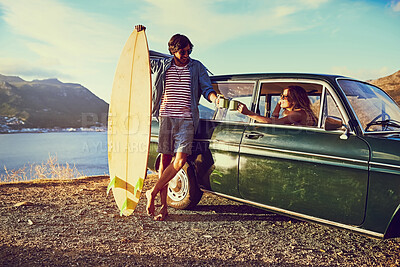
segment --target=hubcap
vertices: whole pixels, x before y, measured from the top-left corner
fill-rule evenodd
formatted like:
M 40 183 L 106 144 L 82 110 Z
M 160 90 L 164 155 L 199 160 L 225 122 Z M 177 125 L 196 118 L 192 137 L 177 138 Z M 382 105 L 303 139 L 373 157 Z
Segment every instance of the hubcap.
M 189 189 L 188 182 L 188 178 L 185 171 L 182 168 L 176 175 L 169 183 L 168 188 L 168 195 L 171 200 L 176 201 L 180 201 L 184 199 L 188 193 L 188 187 Z

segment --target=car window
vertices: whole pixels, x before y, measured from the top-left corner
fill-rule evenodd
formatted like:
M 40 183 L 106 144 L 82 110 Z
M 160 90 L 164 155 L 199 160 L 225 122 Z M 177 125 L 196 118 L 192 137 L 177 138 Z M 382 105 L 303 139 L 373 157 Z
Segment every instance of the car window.
M 243 103 L 250 108 L 251 106 L 252 99 L 255 83 L 253 82 L 219 82 L 213 84 L 213 88 L 217 93 L 222 95 L 230 101 L 235 100 Z M 217 108 L 215 111 L 214 119 L 217 120 L 237 122 L 248 122 L 248 117 L 240 113 L 236 110 L 232 110 L 228 108 Z
M 273 95 L 269 97 L 271 97 L 270 104 L 271 108 L 272 109 L 268 110 L 267 100 L 265 95 L 262 95 L 260 98 L 259 104 L 257 112 L 259 114 L 270 117 L 270 115 L 275 108 L 277 104 L 280 99 L 280 95 Z M 309 95 L 309 97 L 311 104 L 311 109 L 316 116 L 318 118 L 320 110 L 320 100 L 321 96 L 319 95 Z M 283 110 L 281 110 L 280 113 L 280 117 L 283 116 Z
M 278 82 L 266 82 L 261 84 L 261 88 L 258 102 L 256 106 L 256 113 L 266 117 L 270 117 L 280 99 L 280 96 L 284 89 L 291 85 L 295 85 L 300 86 L 304 88 L 308 94 L 308 97 L 311 103 L 311 109 L 318 120 L 320 112 L 320 102 L 322 91 L 323 86 L 319 84 L 309 83 Z M 280 111 L 280 117 L 284 116 L 283 115 L 283 110 Z
M 325 92 L 325 103 L 322 114 L 323 118 L 322 122 L 323 121 L 325 121 L 326 117 L 330 116 L 331 117 L 336 117 L 342 119 L 343 122 L 345 120 L 341 114 L 341 113 L 337 104 L 333 98 L 331 94 L 327 89 Z
M 338 80 L 340 86 L 346 95 L 361 124 L 361 125 L 365 132 L 397 131 L 400 129 L 400 108 L 392 98 L 379 88 L 369 84 L 357 81 L 342 79 Z

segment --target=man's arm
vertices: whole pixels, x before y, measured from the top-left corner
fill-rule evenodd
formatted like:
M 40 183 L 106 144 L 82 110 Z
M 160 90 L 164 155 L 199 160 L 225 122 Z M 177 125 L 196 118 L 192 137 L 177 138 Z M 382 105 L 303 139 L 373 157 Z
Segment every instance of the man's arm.
M 199 61 L 200 66 L 199 67 L 199 77 L 200 89 L 203 96 L 210 102 L 218 104 L 218 99 L 217 95 L 212 86 L 212 84 L 210 78 L 204 65 L 200 62 Z

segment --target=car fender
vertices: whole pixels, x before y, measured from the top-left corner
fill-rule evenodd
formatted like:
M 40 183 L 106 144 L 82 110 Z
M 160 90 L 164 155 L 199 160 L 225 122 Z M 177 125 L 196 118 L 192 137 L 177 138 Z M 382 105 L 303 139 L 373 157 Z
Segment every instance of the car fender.
M 391 218 L 387 228 L 386 229 L 384 236 L 384 239 L 391 238 L 395 238 L 400 237 L 400 204 L 399 204 L 396 210 Z

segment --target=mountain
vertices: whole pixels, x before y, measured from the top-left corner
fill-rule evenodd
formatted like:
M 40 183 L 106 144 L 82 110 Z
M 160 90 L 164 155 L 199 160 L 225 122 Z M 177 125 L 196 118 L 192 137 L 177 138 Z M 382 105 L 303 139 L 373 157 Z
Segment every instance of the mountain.
M 400 105 L 400 71 L 397 71 L 397 72 L 391 75 L 374 80 L 368 82 L 379 87 L 385 91 Z
M 14 127 L 41 128 L 50 128 L 59 127 L 64 128 L 75 127 L 73 128 L 96 126 L 105 126 L 107 122 L 108 104 L 99 98 L 86 88 L 79 84 L 71 83 L 63 83 L 57 79 L 51 79 L 26 81 L 16 76 L 6 76 L 0 74 L 0 126 L 6 122 Z M 383 89 L 400 105 L 400 70 L 392 75 L 374 80 L 370 80 L 369 82 Z M 200 107 L 200 111 L 206 117 L 210 116 L 211 111 Z
M 23 82 L 24 80 L 17 76 L 5 76 L 0 74 L 0 81 L 7 82 Z
M 19 123 L 20 127 L 35 128 L 48 128 L 59 127 L 64 128 L 71 127 L 75 128 L 106 125 L 107 120 L 108 106 L 106 102 L 99 98 L 86 88 L 79 84 L 69 83 L 63 83 L 56 79 L 25 81 L 19 77 L 0 75 L 0 117 L 15 118 L 24 123 Z

